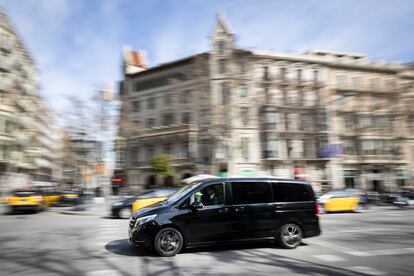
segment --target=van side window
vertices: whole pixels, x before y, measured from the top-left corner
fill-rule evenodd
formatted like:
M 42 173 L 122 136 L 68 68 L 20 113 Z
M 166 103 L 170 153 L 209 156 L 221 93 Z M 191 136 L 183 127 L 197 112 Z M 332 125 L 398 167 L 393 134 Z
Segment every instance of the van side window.
M 231 187 L 232 185 L 233 203 L 236 204 L 240 204 L 267 203 L 271 201 L 270 194 L 270 185 L 266 182 L 232 182 Z
M 194 200 L 199 201 L 205 206 L 220 205 L 224 204 L 224 193 L 223 184 L 214 184 L 206 187 L 202 189 L 194 194 Z
M 273 193 L 274 201 L 277 202 L 289 202 L 308 201 L 312 201 L 312 196 L 311 194 L 305 185 L 298 184 L 294 183 L 272 183 L 273 189 Z

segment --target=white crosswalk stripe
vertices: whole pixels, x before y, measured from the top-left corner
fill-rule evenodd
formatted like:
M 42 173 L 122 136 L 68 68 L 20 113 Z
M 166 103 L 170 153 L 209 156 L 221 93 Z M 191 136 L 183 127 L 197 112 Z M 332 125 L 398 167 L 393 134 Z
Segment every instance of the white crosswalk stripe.
M 332 262 L 345 261 L 347 260 L 339 256 L 335 255 L 316 255 L 313 257 L 315 257 L 322 260 L 328 262 Z
M 354 266 L 345 268 L 353 271 L 370 275 L 383 275 L 387 274 L 385 273 L 384 272 L 371 267 L 361 266 Z

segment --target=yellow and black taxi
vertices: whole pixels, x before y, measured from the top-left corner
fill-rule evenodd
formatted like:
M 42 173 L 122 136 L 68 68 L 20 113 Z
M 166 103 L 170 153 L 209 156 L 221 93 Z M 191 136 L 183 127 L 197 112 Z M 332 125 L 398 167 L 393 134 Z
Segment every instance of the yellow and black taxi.
M 177 191 L 177 189 L 171 188 L 160 188 L 158 189 L 148 190 L 144 192 L 136 197 L 132 204 L 132 212 L 134 212 L 140 210 L 140 209 L 162 201 Z
M 81 199 L 81 191 L 75 190 L 66 190 L 68 191 L 63 191 L 61 192 L 60 203 L 64 205 L 76 205 L 80 203 Z
M 44 201 L 47 206 L 51 206 L 55 205 L 61 201 L 62 197 L 61 193 L 60 192 L 52 191 L 43 191 L 42 194 Z
M 366 196 L 364 192 L 359 190 L 353 189 L 347 190 L 336 190 L 328 192 L 318 198 L 319 209 L 321 213 L 336 212 L 358 212 L 363 210 L 363 206 L 365 202 L 364 197 Z
M 32 190 L 19 190 L 13 192 L 12 195 L 7 198 L 7 204 L 12 212 L 21 211 L 27 211 L 38 212 L 42 210 L 46 207 L 46 203 L 44 201 L 43 196 L 39 192 Z

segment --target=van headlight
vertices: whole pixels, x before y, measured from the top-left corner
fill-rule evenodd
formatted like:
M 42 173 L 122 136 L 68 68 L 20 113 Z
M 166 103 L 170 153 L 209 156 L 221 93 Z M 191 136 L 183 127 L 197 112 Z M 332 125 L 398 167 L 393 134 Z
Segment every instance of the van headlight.
M 145 216 L 137 219 L 135 226 L 138 226 L 153 220 L 157 215 L 148 215 L 150 216 Z

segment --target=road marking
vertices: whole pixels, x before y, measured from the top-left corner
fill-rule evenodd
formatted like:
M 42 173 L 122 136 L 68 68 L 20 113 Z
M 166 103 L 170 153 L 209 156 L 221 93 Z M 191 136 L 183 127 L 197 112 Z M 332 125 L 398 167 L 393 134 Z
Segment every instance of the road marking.
M 328 262 L 332 262 L 345 261 L 347 260 L 343 258 L 336 255 L 316 255 L 313 257 L 315 257 L 322 260 Z
M 355 266 L 351 267 L 349 267 L 345 268 L 356 272 L 357 272 L 370 275 L 385 275 L 385 273 L 379 270 L 375 269 L 371 267 L 359 266 Z
M 362 251 L 357 250 L 347 247 L 324 241 L 307 241 L 307 243 L 317 245 L 341 252 L 349 255 L 361 257 L 366 257 L 384 255 L 396 255 L 413 254 L 414 252 L 414 248 L 410 247 L 410 248 L 385 249 L 380 250 Z
M 354 228 L 356 229 L 351 229 L 336 231 L 323 231 L 323 234 L 329 234 L 346 233 L 360 232 L 362 233 L 368 231 L 395 231 L 395 229 L 389 228 Z
M 101 270 L 97 271 L 91 271 L 86 273 L 86 276 L 121 276 L 123 275 L 119 272 L 115 270 Z
M 368 251 L 367 253 L 373 256 L 386 255 L 401 255 L 410 254 L 414 253 L 414 248 L 399 248 L 397 249 L 390 249 L 376 250 Z

